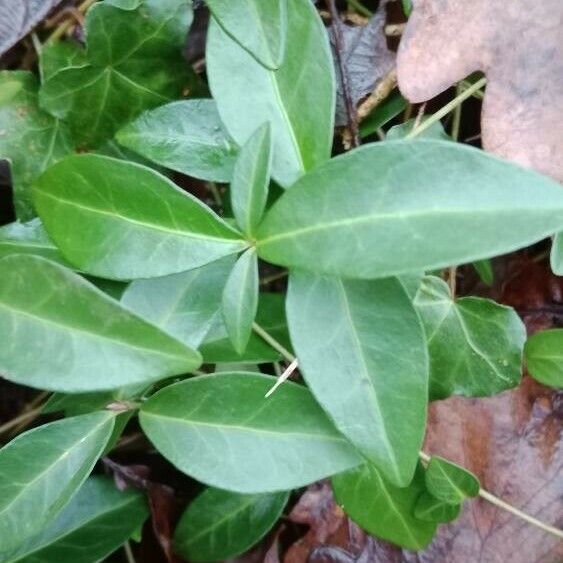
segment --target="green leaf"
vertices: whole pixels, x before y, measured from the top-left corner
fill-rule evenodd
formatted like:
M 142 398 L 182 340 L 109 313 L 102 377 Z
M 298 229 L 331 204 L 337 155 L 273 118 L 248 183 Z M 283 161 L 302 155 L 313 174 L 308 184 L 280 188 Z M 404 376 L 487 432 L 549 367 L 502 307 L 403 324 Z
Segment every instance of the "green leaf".
M 275 362 L 281 359 L 280 354 L 272 348 L 260 337 L 254 333 L 251 334 L 249 341 L 243 354 L 238 354 L 234 349 L 228 337 L 226 327 L 220 314 L 211 327 L 200 350 L 204 358 L 205 363 L 238 363 L 242 362 L 261 363 Z M 259 294 L 258 310 L 256 316 L 256 322 L 287 349 L 291 349 L 285 314 L 285 301 L 283 295 L 274 293 L 263 293 Z
M 449 461 L 437 456 L 432 456 L 425 472 L 425 481 L 428 492 L 437 499 L 443 502 L 451 504 L 459 504 L 468 497 L 474 497 L 479 494 L 480 486 L 478 479 L 471 473 L 465 469 Z
M 143 280 L 136 280 L 129 285 L 120 301 L 124 306 L 192 348 L 198 348 L 210 330 L 213 323 L 220 315 L 222 293 L 235 261 L 234 256 L 229 256 L 190 271 L 163 277 Z
M 65 125 L 39 108 L 37 95 L 38 85 L 36 78 L 29 72 L 18 71 L 14 72 L 0 71 L 0 145 L 0 158 L 10 160 L 14 195 L 14 202 L 18 218 L 23 221 L 31 219 L 35 215 L 31 199 L 31 184 L 44 170 L 71 151 L 72 147 L 70 136 Z
M 537 241 L 563 227 L 563 191 L 557 182 L 464 145 L 445 141 L 425 140 L 374 143 L 340 156 L 310 172 L 278 200 L 267 214 L 257 233 L 259 257 L 276 264 L 347 277 L 378 278 L 460 264 L 508 252 Z
M 284 59 L 287 28 L 287 0 L 244 0 L 234 3 L 230 0 L 205 0 L 215 18 L 226 33 L 261 64 L 272 70 L 279 69 Z
M 459 516 L 461 509 L 461 504 L 449 504 L 441 501 L 426 492 L 423 492 L 416 502 L 414 514 L 417 519 L 429 522 L 445 523 L 453 521 Z
M 174 542 L 176 551 L 185 558 L 191 561 L 215 561 L 228 559 L 244 552 L 258 542 L 273 526 L 280 516 L 288 500 L 289 494 L 285 492 L 258 495 L 240 494 L 209 487 L 192 502 L 184 513 L 175 531 Z
M 255 229 L 262 217 L 267 203 L 272 160 L 271 141 L 271 128 L 267 122 L 253 134 L 242 148 L 236 163 L 231 188 L 231 199 L 234 215 L 240 228 L 248 237 L 252 237 Z
M 405 139 L 412 131 L 416 126 L 417 120 L 413 118 L 390 128 L 386 134 L 386 138 L 388 141 Z M 433 123 L 426 129 L 416 136 L 420 139 L 428 139 L 443 140 L 452 142 L 453 138 L 447 134 L 441 122 L 439 121 Z M 424 123 L 430 116 L 421 119 L 420 124 Z
M 338 428 L 382 473 L 389 481 L 399 486 L 405 486 L 412 480 L 424 436 L 428 388 L 428 360 L 424 332 L 410 299 L 398 279 L 365 281 L 345 280 L 294 272 L 290 278 L 287 301 L 287 310 L 290 333 L 302 373 L 310 389 Z
M 252 330 L 252 324 L 255 318 L 258 304 L 259 286 L 258 260 L 254 249 L 250 249 L 239 257 L 225 285 L 222 298 L 222 307 L 223 317 L 228 334 L 235 350 L 239 354 L 243 354 L 249 340 Z
M 41 104 L 48 112 L 69 122 L 76 142 L 92 148 L 111 136 L 123 125 L 147 109 L 160 105 L 180 96 L 183 89 L 193 80 L 181 52 L 192 17 L 191 7 L 183 0 L 145 0 L 134 10 L 123 9 L 106 2 L 99 2 L 88 11 L 86 18 L 87 49 L 84 57 L 87 62 L 78 67 L 67 67 L 50 76 L 40 89 Z
M 137 383 L 149 383 L 169 376 L 186 373 L 198 367 L 201 359 L 199 354 L 133 314 L 76 274 L 43 258 L 27 255 L 16 255 L 0 260 L 0 331 L 5 337 L 0 340 L 0 372 L 9 380 L 32 387 L 65 392 L 79 392 L 105 390 Z
M 97 155 L 80 155 L 69 157 L 46 171 L 37 181 L 34 187 L 35 204 L 47 231 L 67 259 L 84 272 L 112 279 L 130 279 L 162 276 L 199 267 L 225 256 L 243 250 L 247 245 L 241 236 L 195 197 L 181 190 L 165 177 L 150 169 L 136 164 Z
M 361 122 L 360 131 L 362 137 L 366 137 L 374 133 L 402 112 L 407 106 L 407 102 L 398 91 L 394 91 L 390 96 L 379 105 Z
M 442 399 L 454 394 L 474 397 L 494 395 L 518 385 L 521 378 L 523 349 L 526 336 L 525 328 L 520 318 L 513 309 L 483 298 L 467 297 L 453 300 L 448 286 L 442 279 L 432 276 L 428 276 L 423 279 L 414 301 L 425 327 L 430 357 L 430 400 Z
M 238 144 L 242 146 L 258 127 L 267 122 L 271 124 L 273 143 L 273 176 L 282 186 L 287 187 L 303 174 L 329 158 L 331 152 L 335 106 L 335 84 L 333 63 L 326 30 L 311 0 L 287 0 L 288 21 L 285 59 L 278 71 L 270 70 L 260 64 L 231 38 L 212 20 L 209 28 L 206 55 L 209 83 L 223 122 Z
M 473 265 L 479 276 L 482 281 L 488 286 L 492 286 L 494 281 L 494 274 L 491 261 L 490 259 L 475 261 Z
M 527 368 L 531 376 L 539 382 L 552 387 L 563 388 L 563 329 L 556 329 L 539 332 L 530 337 L 526 343 L 525 348 L 525 353 Z
M 90 563 L 103 560 L 127 540 L 146 519 L 148 515 L 148 510 L 142 494 L 132 489 L 120 492 L 109 478 L 97 476 L 89 478 L 59 515 L 38 534 L 11 553 L 0 553 L 1 560 L 7 563 L 44 563 L 49 562 Z
M 207 99 L 195 99 L 171 103 L 143 113 L 133 122 L 118 131 L 116 138 L 120 144 L 163 166 L 200 179 L 221 182 L 230 182 L 238 149 L 227 133 L 220 119 L 215 101 Z
M 98 412 L 46 424 L 20 435 L 0 450 L 0 527 L 1 549 L 7 551 L 16 548 L 46 525 L 67 503 L 88 476 L 106 444 L 112 431 L 114 420 L 113 414 L 106 412 Z
M 269 399 L 263 398 L 274 382 L 272 377 L 250 373 L 221 373 L 191 379 L 164 388 L 143 404 L 139 417 L 144 432 L 161 454 L 183 472 L 204 483 L 224 489 L 242 493 L 257 493 L 287 490 L 305 485 L 317 480 L 358 465 L 362 459 L 332 425 L 306 388 L 289 382 L 285 384 Z
M 84 50 L 80 44 L 70 40 L 68 41 L 56 41 L 46 43 L 42 46 L 39 59 L 40 65 L 41 82 L 43 83 L 56 73 L 66 68 L 83 66 L 87 64 L 87 59 Z
M 66 265 L 66 261 L 62 257 L 54 244 L 49 238 L 40 220 L 36 218 L 26 223 L 16 222 L 0 227 L 0 258 L 15 254 L 29 254 L 41 256 L 53 261 Z
M 412 4 L 412 0 L 401 0 L 402 2 L 402 4 L 403 10 L 406 16 L 409 16 L 411 14 L 413 6 Z
M 404 488 L 398 488 L 385 481 L 376 468 L 369 464 L 365 464 L 353 470 L 336 476 L 332 480 L 336 500 L 353 520 L 370 534 L 408 549 L 419 550 L 425 547 L 433 538 L 437 524 L 416 519 L 413 512 L 418 498 L 425 489 L 423 471 L 419 467 L 411 484 Z
M 563 276 L 563 232 L 558 232 L 555 236 L 551 250 L 551 256 L 550 258 L 552 271 L 559 276 Z

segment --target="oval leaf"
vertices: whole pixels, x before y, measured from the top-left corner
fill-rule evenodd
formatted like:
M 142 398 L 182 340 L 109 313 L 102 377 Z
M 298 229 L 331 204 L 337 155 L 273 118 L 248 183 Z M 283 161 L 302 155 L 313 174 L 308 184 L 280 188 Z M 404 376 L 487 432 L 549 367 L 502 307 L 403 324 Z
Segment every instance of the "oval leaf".
M 453 521 L 459 516 L 461 509 L 461 504 L 448 504 L 437 499 L 425 491 L 421 495 L 416 502 L 414 514 L 417 519 L 432 522 L 445 523 Z
M 163 277 L 143 280 L 136 280 L 129 285 L 121 299 L 122 304 L 137 314 L 192 348 L 198 348 L 220 314 L 222 293 L 235 262 L 235 256 L 228 256 L 210 264 L 190 271 Z
M 156 277 L 196 268 L 243 249 L 247 245 L 236 232 L 197 199 L 181 190 L 165 177 L 150 169 L 136 164 L 98 155 L 82 155 L 69 157 L 48 170 L 37 180 L 34 189 L 36 207 L 49 234 L 66 258 L 84 272 L 114 279 L 133 279 L 143 277 Z
M 206 56 L 209 83 L 223 122 L 238 144 L 242 146 L 258 127 L 267 122 L 271 123 L 273 140 L 273 177 L 286 188 L 304 173 L 330 157 L 333 135 L 335 92 L 334 70 L 327 33 L 311 0 L 288 0 L 288 23 L 285 59 L 278 71 L 270 70 L 260 64 L 243 48 L 230 37 L 212 19 L 209 29 Z
M 259 284 L 258 262 L 255 250 L 251 248 L 240 256 L 231 273 L 224 288 L 222 302 L 223 317 L 228 334 L 235 350 L 239 354 L 243 353 L 248 343 L 252 330 L 252 324 L 255 318 L 258 306 Z
M 519 316 L 512 308 L 501 305 L 487 299 L 468 297 L 453 300 L 447 283 L 435 276 L 427 276 L 423 280 L 413 302 L 425 326 L 430 357 L 430 396 L 432 400 L 446 398 L 454 394 L 475 397 L 494 395 L 518 385 L 521 378 L 523 349 L 526 336 L 526 330 Z
M 248 237 L 252 237 L 255 228 L 261 220 L 267 202 L 272 160 L 271 141 L 271 128 L 267 122 L 253 134 L 242 148 L 236 163 L 231 187 L 231 199 L 234 215 L 240 228 Z
M 75 563 L 91 563 L 95 561 L 101 561 L 130 538 L 148 516 L 148 508 L 142 494 L 132 489 L 119 491 L 111 480 L 104 477 L 97 476 L 88 479 L 68 504 L 52 522 L 48 524 L 42 532 L 25 543 L 12 553 L 0 553 L 1 560 L 10 563 L 34 563 L 59 561 Z
M 244 0 L 234 3 L 230 0 L 207 0 L 206 2 L 215 18 L 227 33 L 243 48 L 261 64 L 270 69 L 277 69 L 281 66 L 284 56 L 287 27 L 287 0 Z
M 256 493 L 286 490 L 299 487 L 359 464 L 362 459 L 329 421 L 306 388 L 292 383 L 286 383 L 269 399 L 263 398 L 274 381 L 271 377 L 249 373 L 224 373 L 199 377 L 167 387 L 150 398 L 141 408 L 140 419 L 143 430 L 158 450 L 181 471 L 207 484 L 240 493 Z
M 428 361 L 424 333 L 408 295 L 398 280 L 352 281 L 293 272 L 290 278 L 287 302 L 288 321 L 292 340 L 303 374 L 310 389 L 341 432 L 393 483 L 403 487 L 410 482 L 416 467 L 425 429 L 428 379 Z
M 0 331 L 5 337 L 0 340 L 0 371 L 9 380 L 37 388 L 67 392 L 79 392 L 111 389 L 136 383 L 151 382 L 165 377 L 190 372 L 202 363 L 199 354 L 133 314 L 79 276 L 63 267 L 39 257 L 24 255 L 16 255 L 0 260 Z
M 17 547 L 49 522 L 67 503 L 88 476 L 110 437 L 114 423 L 114 416 L 108 412 L 97 412 L 50 423 L 22 434 L 0 450 L 0 527 L 1 549 L 7 551 Z
M 245 495 L 213 488 L 209 488 L 196 498 L 185 511 L 175 531 L 174 542 L 176 551 L 185 558 L 193 562 L 219 561 L 241 554 L 260 540 L 274 525 L 283 511 L 289 496 L 288 492 L 256 495 Z
M 207 98 L 174 102 L 144 113 L 132 123 L 126 126 L 117 133 L 116 138 L 120 144 L 163 166 L 200 179 L 221 182 L 229 182 L 232 178 L 237 148 L 226 132 L 219 116 L 215 102 Z
M 415 519 L 414 512 L 417 499 L 424 490 L 424 479 L 423 472 L 419 467 L 412 482 L 408 487 L 398 488 L 386 482 L 372 465 L 365 464 L 357 468 L 332 478 L 333 487 L 336 499 L 350 517 L 354 521 L 369 533 L 407 549 L 419 550 L 425 547 L 433 538 L 436 528 L 436 523 Z
M 497 159 L 479 150 L 448 141 L 416 140 L 384 142 L 368 145 L 332 160 L 309 173 L 277 201 L 258 230 L 258 254 L 264 259 L 277 264 L 354 278 L 378 278 L 460 264 L 505 253 L 539 240 L 563 227 L 563 191 L 558 183 L 530 171 Z
M 531 376 L 539 382 L 552 387 L 563 388 L 563 329 L 557 329 L 539 332 L 530 337 L 525 346 L 525 351 L 527 367 Z
M 425 472 L 425 480 L 428 491 L 432 496 L 441 501 L 451 504 L 459 504 L 468 497 L 474 497 L 479 494 L 480 486 L 478 479 L 471 473 L 465 469 L 455 464 L 437 456 L 432 456 Z

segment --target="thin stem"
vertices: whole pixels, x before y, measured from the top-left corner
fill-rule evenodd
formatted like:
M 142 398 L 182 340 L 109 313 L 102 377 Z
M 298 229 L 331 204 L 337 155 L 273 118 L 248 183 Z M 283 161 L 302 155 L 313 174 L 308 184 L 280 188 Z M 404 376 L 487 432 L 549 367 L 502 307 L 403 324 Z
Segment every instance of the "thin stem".
M 271 396 L 281 384 L 283 384 L 293 373 L 297 369 L 298 365 L 298 360 L 294 359 L 284 372 L 280 375 L 275 383 L 271 388 L 265 395 L 265 399 Z
M 459 137 L 460 126 L 461 122 L 462 104 L 461 102 L 455 109 L 454 112 L 451 133 L 452 138 L 457 141 Z M 456 98 L 461 94 L 463 90 L 461 85 L 459 82 L 456 88 Z
M 352 7 L 358 13 L 368 18 L 372 16 L 374 14 L 369 9 L 364 6 L 357 0 L 347 0 L 348 5 Z
M 253 330 L 257 334 L 266 342 L 282 355 L 287 361 L 292 362 L 295 360 L 295 357 L 279 342 L 264 329 L 259 325 L 255 321 L 252 326 Z
M 269 276 L 266 276 L 260 280 L 260 286 L 265 286 L 277 280 L 285 278 L 288 274 L 289 272 L 287 270 L 273 274 Z
M 46 42 L 55 41 L 61 38 L 70 28 L 74 23 L 71 17 L 62 22 L 49 37 Z M 96 0 L 84 0 L 78 7 L 77 9 L 79 13 L 83 14 L 87 11 L 90 6 L 96 2 Z
M 132 549 L 128 540 L 123 544 L 123 548 L 125 552 L 126 558 L 128 563 L 136 563 Z
M 405 136 L 408 138 L 412 138 L 422 133 L 445 116 L 452 111 L 464 101 L 473 95 L 472 94 L 481 88 L 486 84 L 486 78 L 482 78 L 452 100 L 435 113 L 422 122 Z
M 518 509 L 492 494 L 484 489 L 480 488 L 478 495 L 482 498 L 514 515 L 546 532 L 556 536 L 556 537 L 563 538 L 563 531 L 541 521 Z M 431 456 L 420 450 L 419 455 L 420 459 L 426 464 L 430 462 Z
M 351 89 L 348 78 L 348 70 L 343 59 L 343 54 L 344 47 L 342 29 L 342 23 L 334 0 L 326 0 L 326 4 L 329 10 L 332 21 L 332 34 L 334 39 L 335 49 L 334 49 L 336 61 L 339 68 L 340 79 L 347 117 L 347 122 L 348 128 L 351 134 L 351 147 L 355 148 L 360 145 L 360 140 L 357 111 L 352 95 Z
M 40 414 L 42 410 L 43 406 L 41 406 L 34 409 L 20 413 L 19 415 L 2 425 L 0 427 L 0 435 L 5 433 L 16 427 L 20 424 L 28 421 L 34 418 Z

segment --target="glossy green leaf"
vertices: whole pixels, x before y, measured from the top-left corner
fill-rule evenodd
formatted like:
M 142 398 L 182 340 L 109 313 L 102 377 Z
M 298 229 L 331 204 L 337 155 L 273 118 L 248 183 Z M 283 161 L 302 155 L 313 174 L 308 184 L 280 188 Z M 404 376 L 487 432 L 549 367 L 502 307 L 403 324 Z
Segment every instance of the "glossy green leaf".
M 451 504 L 459 504 L 468 497 L 474 497 L 479 494 L 480 486 L 478 479 L 471 473 L 465 469 L 449 461 L 437 456 L 432 456 L 425 472 L 425 481 L 428 492 L 434 497 L 439 500 Z
M 428 388 L 428 360 L 424 332 L 410 299 L 398 279 L 362 281 L 317 276 L 295 271 L 290 278 L 287 302 L 288 325 L 301 370 L 310 389 L 341 432 L 395 485 L 404 486 L 410 482 L 416 467 L 425 429 Z
M 414 515 L 415 506 L 419 496 L 425 490 L 423 470 L 419 468 L 415 474 L 414 479 L 408 487 L 398 488 L 386 482 L 375 468 L 369 464 L 365 464 L 353 470 L 336 476 L 332 480 L 336 500 L 350 517 L 368 533 L 407 549 L 416 550 L 424 548 L 432 539 L 436 529 L 436 523 L 419 520 Z
M 376 278 L 426 270 L 468 262 L 508 252 L 539 240 L 563 227 L 563 191 L 558 183 L 531 171 L 500 160 L 474 148 L 446 141 L 416 140 L 385 142 L 368 145 L 338 157 L 310 172 L 278 200 L 267 214 L 257 233 L 259 257 L 276 264 L 347 277 Z
M 222 298 L 222 306 L 223 318 L 227 332 L 235 350 L 239 354 L 243 353 L 248 343 L 252 330 L 252 324 L 255 318 L 258 304 L 259 286 L 258 260 L 254 249 L 249 249 L 239 257 L 225 285 Z
M 559 276 L 563 276 L 563 232 L 558 232 L 554 238 L 554 239 L 551 251 L 551 256 L 550 258 L 552 271 Z
M 271 139 L 271 128 L 267 122 L 253 134 L 242 148 L 236 163 L 231 188 L 231 199 L 233 212 L 239 227 L 248 237 L 252 237 L 255 229 L 259 223 L 266 207 L 272 162 Z
M 221 314 L 212 325 L 200 350 L 206 363 L 238 363 L 242 362 L 261 363 L 267 363 L 281 360 L 280 354 L 256 334 L 252 333 L 243 354 L 239 354 L 234 350 L 228 334 Z M 285 315 L 285 301 L 283 295 L 275 293 L 260 293 L 256 318 L 256 322 L 287 349 L 291 351 L 291 347 Z
M 30 254 L 42 256 L 48 259 L 62 264 L 66 264 L 55 245 L 49 238 L 40 220 L 36 218 L 25 223 L 16 222 L 0 227 L 0 258 L 15 254 Z
M 69 122 L 75 139 L 82 145 L 92 147 L 111 137 L 123 125 L 145 110 L 178 98 L 191 79 L 188 66 L 181 53 L 192 17 L 191 7 L 183 0 L 143 0 L 135 10 L 123 9 L 107 2 L 100 2 L 88 10 L 85 27 L 87 43 L 85 58 L 88 62 L 78 67 L 67 67 L 50 76 L 40 89 L 41 106 L 54 115 Z
M 522 356 L 526 333 L 523 323 L 513 309 L 483 298 L 467 297 L 453 300 L 448 286 L 442 279 L 428 275 L 423 280 L 414 301 L 425 327 L 430 357 L 430 396 L 432 400 L 445 398 L 453 394 L 468 396 L 491 396 L 516 386 L 520 382 L 522 369 Z
M 39 58 L 41 79 L 43 83 L 56 73 L 66 68 L 83 66 L 87 64 L 87 58 L 84 50 L 79 43 L 70 40 L 68 41 L 57 41 L 45 43 L 42 47 Z
M 427 492 L 423 492 L 418 499 L 415 506 L 414 514 L 417 519 L 430 522 L 446 523 L 454 520 L 459 516 L 461 509 L 461 504 L 451 504 L 440 501 L 428 493 Z
M 271 122 L 273 143 L 273 176 L 282 186 L 287 187 L 303 174 L 329 158 L 332 146 L 335 96 L 336 91 L 333 64 L 327 34 L 315 7 L 310 0 L 287 0 L 288 21 L 285 59 L 278 71 L 270 70 L 260 64 L 222 30 L 220 26 L 212 21 L 209 28 L 206 58 L 209 83 L 223 122 L 234 139 L 241 145 L 265 122 Z
M 136 164 L 97 155 L 81 155 L 70 157 L 47 170 L 37 181 L 34 187 L 35 204 L 47 231 L 65 257 L 84 272 L 112 279 L 130 279 L 162 276 L 199 267 L 227 255 L 243 250 L 247 245 L 239 234 L 196 198 L 181 190 L 165 177 L 150 169 Z
M 163 277 L 143 280 L 136 280 L 129 285 L 121 300 L 123 305 L 192 348 L 198 348 L 210 330 L 214 322 L 220 315 L 222 294 L 229 275 L 235 263 L 235 256 L 228 256 L 210 264 L 190 271 Z
M 488 286 L 492 286 L 494 279 L 494 274 L 491 261 L 490 259 L 475 261 L 473 265 L 477 272 L 481 280 Z
M 527 340 L 525 347 L 525 354 L 528 371 L 533 378 L 545 385 L 558 388 L 563 388 L 563 329 L 555 329 L 536 333 Z
M 231 140 L 220 119 L 215 102 L 209 99 L 195 99 L 171 103 L 143 113 L 133 122 L 118 131 L 116 138 L 120 144 L 163 166 L 197 178 L 220 182 L 230 182 L 238 149 L 235 143 Z
M 240 554 L 244 552 L 260 540 L 273 526 L 277 521 L 287 503 L 289 494 L 285 492 L 255 495 L 235 493 L 219 489 L 209 488 L 196 498 L 188 507 L 177 526 L 174 536 L 174 544 L 177 552 L 190 561 L 221 561 Z
M 376 132 L 381 127 L 385 125 L 394 118 L 398 116 L 407 106 L 407 102 L 398 91 L 394 91 L 390 96 L 379 105 L 361 122 L 360 133 L 362 137 L 366 137 Z
M 52 562 L 89 563 L 102 560 L 123 544 L 146 519 L 148 515 L 148 508 L 142 494 L 130 488 L 122 492 L 118 490 L 113 482 L 108 478 L 97 476 L 88 479 L 60 514 L 38 534 L 11 553 L 0 553 L 0 559 L 6 563 L 48 563 Z
M 213 375 L 198 377 L 164 388 L 143 404 L 139 415 L 142 428 L 159 452 L 179 469 L 201 482 L 224 489 L 242 493 L 257 493 L 287 490 L 305 485 L 317 480 L 358 465 L 362 461 L 354 449 L 336 430 L 305 387 L 288 382 L 268 399 L 264 397 L 274 381 L 272 377 L 250 373 L 222 373 Z
M 274 70 L 280 67 L 284 59 L 287 28 L 287 0 L 241 0 L 237 2 L 230 0 L 205 0 L 213 15 L 225 32 L 261 64 L 270 69 Z
M 80 392 L 111 389 L 137 383 L 149 383 L 168 376 L 186 373 L 198 367 L 200 363 L 199 354 L 122 307 L 115 301 L 70 270 L 40 257 L 25 255 L 17 255 L 0 259 L 0 335 L 0 372 L 9 380 L 33 387 L 64 392 Z
M 0 70 L 0 158 L 10 160 L 16 212 L 19 219 L 25 221 L 35 216 L 31 199 L 31 185 L 38 175 L 55 162 L 70 152 L 72 148 L 70 136 L 65 125 L 39 108 L 37 95 L 38 83 L 33 74 L 21 71 L 11 72 Z
M 0 549 L 7 551 L 16 548 L 46 525 L 67 503 L 88 476 L 106 444 L 112 431 L 114 418 L 110 412 L 98 412 L 46 424 L 20 435 L 0 450 Z

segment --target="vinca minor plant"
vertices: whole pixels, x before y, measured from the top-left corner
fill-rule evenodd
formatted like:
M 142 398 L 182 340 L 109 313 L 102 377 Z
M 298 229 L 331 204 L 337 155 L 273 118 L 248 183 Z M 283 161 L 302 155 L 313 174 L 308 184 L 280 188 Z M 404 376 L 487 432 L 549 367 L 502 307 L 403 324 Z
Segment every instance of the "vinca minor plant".
M 0 450 L 0 561 L 99 561 L 138 533 L 149 512 L 142 492 L 132 487 L 120 492 L 95 466 L 102 457 L 110 460 L 123 428 L 135 418 L 155 450 L 181 471 L 206 487 L 187 507 L 174 533 L 174 551 L 192 561 L 218 561 L 246 551 L 273 527 L 294 491 L 321 479 L 330 479 L 337 502 L 367 532 L 413 551 L 430 543 L 439 524 L 456 518 L 465 499 L 482 493 L 477 478 L 457 465 L 421 451 L 429 402 L 457 395 L 481 398 L 519 385 L 526 333 L 514 310 L 477 296 L 457 299 L 439 273 L 444 267 L 484 260 L 537 242 L 563 229 L 563 190 L 555 181 L 451 140 L 427 126 L 420 136 L 411 124 L 389 133 L 389 140 L 371 143 L 332 158 L 336 81 L 327 32 L 311 0 L 206 0 L 211 13 L 206 48 L 207 85 L 189 69 L 180 53 L 193 16 L 186 0 L 107 0 L 93 4 L 85 16 L 85 45 L 56 39 L 41 46 L 39 79 L 25 71 L 0 72 L 0 153 L 11 165 L 18 221 L 0 228 L 0 373 L 10 381 L 52 393 L 43 412 L 66 415 L 20 434 Z M 525 345 L 530 370 L 541 382 L 561 386 L 563 334 L 554 330 L 536 335 Z M 217 197 L 216 211 L 173 182 L 172 170 L 207 182 Z M 260 271 L 288 273 L 287 293 L 260 292 Z M 285 361 L 303 377 L 294 383 L 269 376 Z M 563 245 L 559 236 L 554 246 L 553 268 L 563 272 Z

